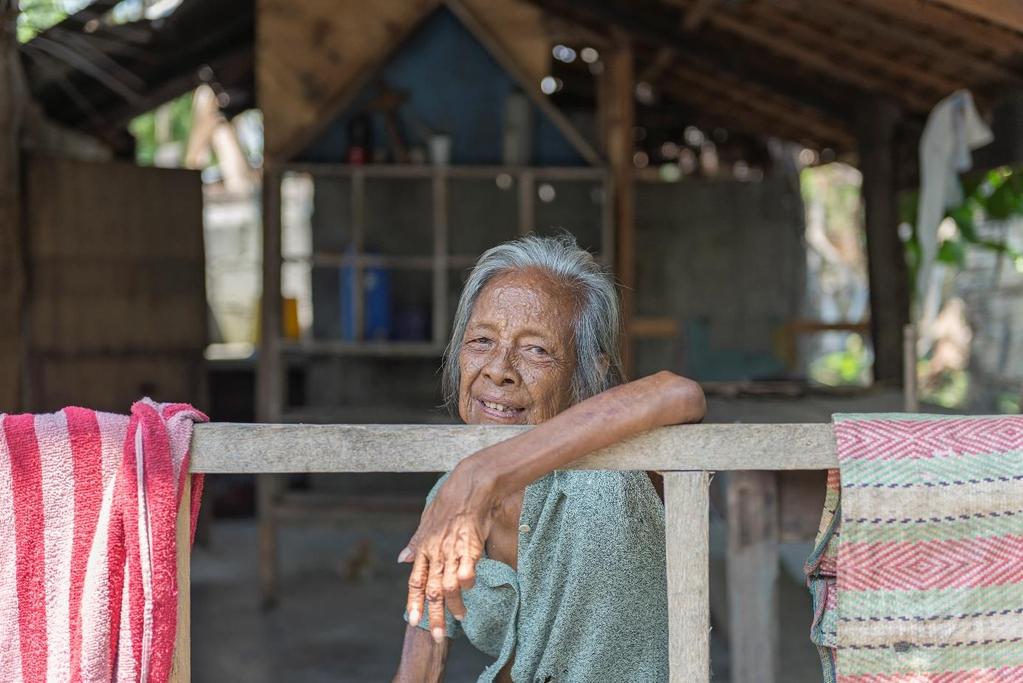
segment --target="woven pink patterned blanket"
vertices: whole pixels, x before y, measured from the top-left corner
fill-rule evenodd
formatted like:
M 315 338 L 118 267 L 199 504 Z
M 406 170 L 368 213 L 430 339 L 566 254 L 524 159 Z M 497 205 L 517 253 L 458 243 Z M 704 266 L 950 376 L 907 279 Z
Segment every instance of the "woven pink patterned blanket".
M 827 498 L 816 547 L 806 567 L 815 612 L 810 638 L 819 646 L 826 683 L 898 683 L 1023 681 L 1023 416 L 964 417 L 896 415 L 835 415 L 834 423 L 840 469 L 829 473 Z

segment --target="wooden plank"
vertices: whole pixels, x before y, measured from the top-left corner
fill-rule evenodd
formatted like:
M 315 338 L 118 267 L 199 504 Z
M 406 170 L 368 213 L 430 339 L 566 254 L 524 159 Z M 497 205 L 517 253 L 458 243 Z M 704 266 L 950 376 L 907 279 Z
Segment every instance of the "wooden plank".
M 324 425 L 211 423 L 194 426 L 192 442 L 192 472 L 216 473 L 385 472 L 438 472 L 451 470 L 463 457 L 525 431 L 526 427 L 450 425 Z M 838 467 L 830 424 L 702 424 L 668 427 L 647 432 L 583 458 L 571 466 L 576 469 L 645 470 L 745 470 L 754 462 L 759 470 L 822 469 Z
M 626 34 L 618 33 L 613 47 L 605 56 L 606 93 L 603 116 L 605 128 L 603 132 L 613 184 L 612 205 L 615 228 L 615 269 L 621 290 L 621 324 L 626 333 L 622 342 L 622 361 L 626 376 L 631 376 L 633 368 L 633 344 L 630 332 L 635 309 L 636 264 L 635 247 L 635 192 L 634 163 L 635 143 L 633 130 L 635 119 L 635 71 L 632 47 Z
M 903 326 L 909 322 L 910 298 L 904 248 L 897 231 L 898 217 L 895 158 L 896 129 L 901 115 L 896 105 L 890 101 L 874 99 L 862 104 L 859 113 L 859 167 L 863 175 L 862 192 L 864 203 L 871 313 L 871 336 L 874 348 L 874 380 L 899 385 L 903 380 Z
M 759 471 L 727 473 L 726 496 L 728 531 L 727 554 L 727 590 L 729 605 L 729 648 L 731 660 L 732 683 L 773 683 L 779 672 L 779 626 L 777 581 L 779 576 L 779 509 L 776 473 Z
M 710 639 L 709 574 L 709 474 L 705 472 L 664 472 L 666 553 L 669 625 L 669 680 L 673 683 L 708 683 L 710 679 L 709 643 Z
M 453 178 L 482 179 L 493 179 L 502 174 L 515 174 L 529 170 L 544 179 L 557 180 L 602 180 L 606 172 L 603 168 L 585 167 L 533 167 L 490 165 L 462 165 L 441 167 L 429 165 L 397 164 L 377 164 L 355 165 L 323 162 L 309 163 L 300 163 L 294 162 L 277 166 L 283 172 L 308 173 L 320 177 L 351 177 L 360 173 L 366 178 L 433 178 L 438 176 Z
M 439 0 L 377 0 L 370 5 L 353 2 L 338 3 L 333 0 L 258 0 L 256 4 L 256 77 L 259 105 L 264 114 L 265 157 L 273 162 L 292 159 L 321 132 L 352 100 L 423 20 L 439 6 Z
M 985 20 L 997 26 L 1007 28 L 1018 33 L 1023 33 L 1023 4 L 1016 0 L 932 0 L 932 1 L 962 12 Z
M 177 596 L 177 620 L 174 653 L 168 683 L 189 683 L 191 679 L 190 640 L 190 594 L 191 518 L 190 512 L 191 504 L 191 476 L 186 474 L 176 521 L 176 538 Z

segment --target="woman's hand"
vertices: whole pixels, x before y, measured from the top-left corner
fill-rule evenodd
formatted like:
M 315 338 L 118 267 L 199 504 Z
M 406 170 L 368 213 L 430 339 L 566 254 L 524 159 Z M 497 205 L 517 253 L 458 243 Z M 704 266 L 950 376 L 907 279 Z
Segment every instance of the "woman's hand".
M 485 467 L 480 467 L 470 458 L 456 466 L 422 515 L 418 528 L 407 546 L 398 557 L 398 562 L 414 562 L 409 580 L 407 608 L 409 624 L 418 624 L 423 612 L 425 599 L 429 600 L 429 627 L 434 640 L 439 643 L 444 639 L 445 607 L 459 621 L 466 615 L 460 592 L 474 585 L 476 564 L 482 556 L 493 522 L 493 513 L 497 506 L 493 481 Z

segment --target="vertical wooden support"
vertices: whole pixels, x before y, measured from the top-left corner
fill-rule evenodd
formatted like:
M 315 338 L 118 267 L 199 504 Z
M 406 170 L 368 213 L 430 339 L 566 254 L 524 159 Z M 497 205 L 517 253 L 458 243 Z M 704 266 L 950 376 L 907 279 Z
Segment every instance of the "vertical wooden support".
M 911 413 L 919 412 L 919 399 L 917 365 L 917 337 L 915 325 L 908 324 L 903 327 L 904 373 L 903 391 L 904 395 L 904 411 Z
M 529 170 L 524 170 L 519 175 L 518 229 L 519 235 L 524 236 L 529 234 L 535 229 L 535 178 L 533 172 Z
M 432 177 L 433 254 L 433 287 L 432 333 L 433 343 L 438 346 L 443 346 L 447 338 L 447 329 L 449 321 L 448 299 L 448 176 L 443 170 L 437 170 Z
M 256 418 L 261 422 L 277 422 L 281 413 L 283 397 L 283 371 L 280 346 L 282 309 L 281 300 L 281 174 L 267 161 L 264 170 L 263 184 L 262 279 L 260 342 L 257 370 Z M 260 474 L 256 478 L 257 507 L 259 534 L 259 569 L 262 600 L 265 607 L 275 603 L 277 591 L 277 532 L 274 514 L 274 504 L 281 481 L 277 475 Z
M 351 204 L 352 208 L 352 249 L 356 258 L 351 265 L 352 273 L 352 295 L 353 341 L 358 343 L 365 339 L 364 284 L 362 258 L 364 251 L 365 219 L 365 187 L 366 179 L 363 171 L 359 170 L 353 173 L 351 186 L 352 200 Z
M 23 314 L 25 277 L 23 234 L 23 222 L 21 213 L 22 191 L 22 180 L 20 140 L 24 108 L 24 90 L 19 71 L 21 67 L 17 37 L 18 0 L 0 0 L 0 284 L 0 353 L 0 411 L 13 413 L 28 408 L 23 403 L 24 336 L 21 323 Z
M 191 536 L 190 532 L 191 486 L 191 475 L 186 475 L 176 522 L 176 555 L 178 598 L 175 649 L 168 683 L 189 683 L 191 674 L 190 661 L 190 566 Z
M 709 642 L 710 633 L 709 612 L 709 473 L 701 471 L 689 472 L 664 472 L 667 582 L 669 619 L 669 662 L 671 683 L 708 683 L 710 679 Z
M 900 112 L 897 105 L 887 100 L 871 99 L 862 104 L 858 113 L 859 166 L 863 176 L 862 191 L 864 204 L 871 314 L 871 329 L 874 351 L 874 381 L 896 384 L 903 382 L 903 369 L 902 328 L 909 323 L 910 303 L 908 274 L 903 245 L 898 235 L 898 218 L 895 141 Z
M 633 364 L 631 326 L 634 315 L 635 266 L 634 163 L 634 61 L 631 45 L 627 37 L 621 34 L 616 36 L 614 45 L 607 56 L 605 70 L 606 85 L 603 116 L 605 144 L 612 177 L 612 201 L 616 231 L 616 272 L 622 287 L 622 319 L 625 331 L 622 352 L 626 374 L 631 376 Z
M 774 683 L 779 670 L 779 622 L 777 585 L 779 574 L 779 513 L 777 480 L 775 472 L 740 472 L 727 473 L 726 491 L 728 532 L 727 557 L 727 577 L 729 609 L 729 646 L 731 657 L 731 679 L 733 683 Z

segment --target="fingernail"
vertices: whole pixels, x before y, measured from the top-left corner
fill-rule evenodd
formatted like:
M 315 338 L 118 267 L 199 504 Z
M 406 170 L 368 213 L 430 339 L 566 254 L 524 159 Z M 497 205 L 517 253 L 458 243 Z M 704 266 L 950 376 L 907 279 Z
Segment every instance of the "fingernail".
M 457 621 L 462 622 L 464 619 L 464 614 L 461 615 L 457 614 L 452 615 L 454 616 L 454 617 Z
M 397 559 L 397 563 L 402 563 L 410 561 L 412 558 L 412 551 L 406 546 L 400 553 Z
M 436 643 L 442 643 L 444 636 L 444 630 L 440 627 L 432 629 L 432 634 L 433 638 Z
M 420 614 L 414 610 L 409 610 L 409 623 L 414 624 L 418 624 L 420 618 Z

